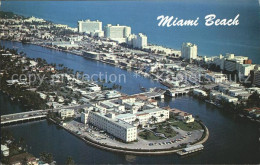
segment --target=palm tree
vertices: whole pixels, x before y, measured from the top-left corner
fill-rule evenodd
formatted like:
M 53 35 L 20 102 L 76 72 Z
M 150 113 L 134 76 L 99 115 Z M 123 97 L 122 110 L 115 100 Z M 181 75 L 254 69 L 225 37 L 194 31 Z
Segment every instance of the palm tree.
M 68 156 L 66 161 L 66 165 L 74 165 L 75 163 L 71 156 Z
M 164 114 L 160 114 L 160 117 L 163 118 L 164 116 Z
M 166 131 L 166 132 L 171 133 L 173 133 L 173 129 L 169 126 L 167 126 Z
M 154 116 L 152 116 L 151 119 L 153 123 L 154 124 L 157 120 L 158 119 Z
M 139 123 L 140 125 L 139 120 L 137 117 L 134 122 L 136 124 L 137 122 L 139 126 Z
M 82 78 L 84 73 L 82 70 L 79 74 L 81 75 Z
M 44 153 L 40 153 L 40 160 L 42 160 L 44 162 L 48 163 L 52 163 L 53 161 L 53 155 L 50 153 L 42 152 Z
M 63 64 L 62 64 L 57 65 L 61 68 L 65 65 Z

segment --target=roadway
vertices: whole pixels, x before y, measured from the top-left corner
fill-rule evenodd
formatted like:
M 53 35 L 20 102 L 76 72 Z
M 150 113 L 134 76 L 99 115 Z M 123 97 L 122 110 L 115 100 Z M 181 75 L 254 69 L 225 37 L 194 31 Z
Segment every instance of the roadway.
M 71 106 L 61 107 L 53 109 L 49 109 L 41 110 L 30 111 L 18 113 L 3 115 L 1 117 L 1 127 L 4 124 L 15 122 L 17 122 L 27 120 L 31 120 L 41 118 L 45 118 L 47 115 L 49 111 L 57 112 L 58 111 L 62 109 L 72 109 L 77 110 L 85 107 L 88 105 L 82 104 L 84 105 L 79 105 Z

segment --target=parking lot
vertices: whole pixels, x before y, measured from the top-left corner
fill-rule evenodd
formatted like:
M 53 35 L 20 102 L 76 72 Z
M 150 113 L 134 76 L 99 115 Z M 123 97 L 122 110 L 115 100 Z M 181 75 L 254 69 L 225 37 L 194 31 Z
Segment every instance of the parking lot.
M 62 126 L 70 130 L 75 133 L 82 137 L 86 137 L 91 139 L 99 143 L 108 145 L 116 147 L 126 148 L 133 149 L 162 149 L 175 148 L 185 144 L 187 144 L 195 142 L 202 137 L 203 133 L 203 130 L 185 131 L 173 127 L 174 131 L 179 132 L 176 136 L 172 138 L 168 138 L 160 140 L 145 140 L 139 137 L 137 142 L 125 143 L 117 140 L 111 135 L 110 135 L 102 130 L 99 129 L 90 125 L 81 123 L 74 120 L 71 121 Z

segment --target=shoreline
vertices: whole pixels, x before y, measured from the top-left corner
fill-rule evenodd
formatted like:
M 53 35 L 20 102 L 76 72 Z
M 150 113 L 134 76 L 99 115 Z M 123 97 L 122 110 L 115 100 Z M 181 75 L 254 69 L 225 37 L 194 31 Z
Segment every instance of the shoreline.
M 170 88 L 172 88 L 171 84 L 168 84 L 168 83 L 161 80 L 162 79 L 157 79 L 154 74 L 149 73 L 145 75 L 136 71 L 139 71 L 138 68 L 130 67 L 125 67 L 118 65 L 117 65 L 113 63 L 102 60 L 95 59 L 89 58 L 81 54 L 78 54 L 75 52 L 67 50 L 68 51 L 60 49 L 45 45 L 38 44 L 33 42 L 28 42 L 24 43 L 20 41 L 14 40 L 5 40 L 1 39 L 1 41 L 15 42 L 23 44 L 34 45 L 44 48 L 48 49 L 53 50 L 59 51 L 65 53 L 71 53 L 69 54 L 74 55 L 82 57 L 88 60 L 90 60 L 103 63 L 106 64 L 108 64 L 115 67 L 119 68 L 123 70 L 125 70 L 132 69 L 130 70 L 138 74 L 143 77 L 148 78 L 153 81 L 155 81 L 159 83 L 165 87 Z M 244 115 L 246 119 L 256 123 L 260 123 L 260 121 L 254 120 L 253 120 L 245 115 Z M 205 103 L 207 103 L 216 106 L 220 111 L 221 109 L 222 108 L 216 105 L 210 102 L 205 101 Z M 234 114 L 241 117 L 241 114 L 239 114 L 234 113 Z M 193 95 L 192 97 L 194 97 Z
M 181 49 L 180 48 L 182 43 L 179 44 L 181 45 L 172 45 L 169 43 L 157 43 L 153 42 L 155 43 L 149 43 L 150 45 L 157 46 L 161 46 L 165 48 L 170 49 L 177 51 L 181 51 Z M 66 23 L 61 23 L 60 21 L 60 23 L 53 20 L 44 19 L 45 21 L 50 22 L 54 24 L 59 24 L 66 25 L 71 28 L 76 28 L 78 27 L 74 24 L 68 23 L 70 24 Z M 206 53 L 207 51 L 203 52 L 201 52 L 199 53 L 201 57 L 207 56 L 205 57 L 212 57 L 220 55 L 218 54 L 223 54 L 223 52 L 213 53 Z M 23 13 L 8 11 L 4 10 L 3 12 L 11 12 L 15 14 L 16 15 L 18 15 L 26 18 L 27 17 L 29 18 L 33 16 L 34 15 L 27 15 Z M 53 48 L 56 50 L 60 51 L 60 50 Z M 19 42 L 21 41 L 16 41 Z M 35 45 L 37 45 L 36 43 Z
M 123 70 L 132 69 L 134 72 L 139 70 L 137 69 L 139 68 L 131 67 L 126 67 L 114 64 L 114 63 L 109 62 L 102 60 L 95 59 L 89 58 L 81 54 L 77 54 L 76 52 L 70 51 L 68 49 L 68 51 L 60 49 L 59 49 L 52 47 L 39 44 L 31 42 L 28 42 L 24 43 L 20 41 L 14 40 L 5 40 L 1 39 L 1 41 L 17 42 L 23 44 L 30 44 L 35 45 L 40 47 L 45 48 L 62 52 L 67 53 L 85 58 L 89 60 L 91 60 L 104 63 L 105 64 L 109 64 L 109 65 L 117 67 Z M 156 80 L 154 79 L 158 79 L 155 76 L 155 75 L 149 73 L 145 75 L 141 73 L 137 72 L 135 72 L 142 76 L 158 82 L 162 85 L 168 88 L 171 88 L 172 86 L 166 82 L 161 81 L 161 79 Z

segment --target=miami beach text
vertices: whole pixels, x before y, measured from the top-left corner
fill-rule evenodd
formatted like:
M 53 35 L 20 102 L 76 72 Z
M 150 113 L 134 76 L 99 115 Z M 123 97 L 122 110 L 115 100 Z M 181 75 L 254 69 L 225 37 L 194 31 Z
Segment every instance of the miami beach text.
M 199 19 L 201 18 L 197 17 L 196 19 L 180 19 L 177 17 L 171 16 L 167 16 L 161 15 L 157 17 L 158 22 L 159 20 L 158 26 L 164 26 L 168 27 L 177 26 L 198 26 L 199 24 Z M 227 18 L 222 19 L 216 18 L 218 17 L 214 14 L 208 14 L 210 15 L 206 15 L 204 19 L 205 19 L 205 26 L 235 26 L 239 25 L 239 14 L 238 14 L 232 19 L 225 19 Z

